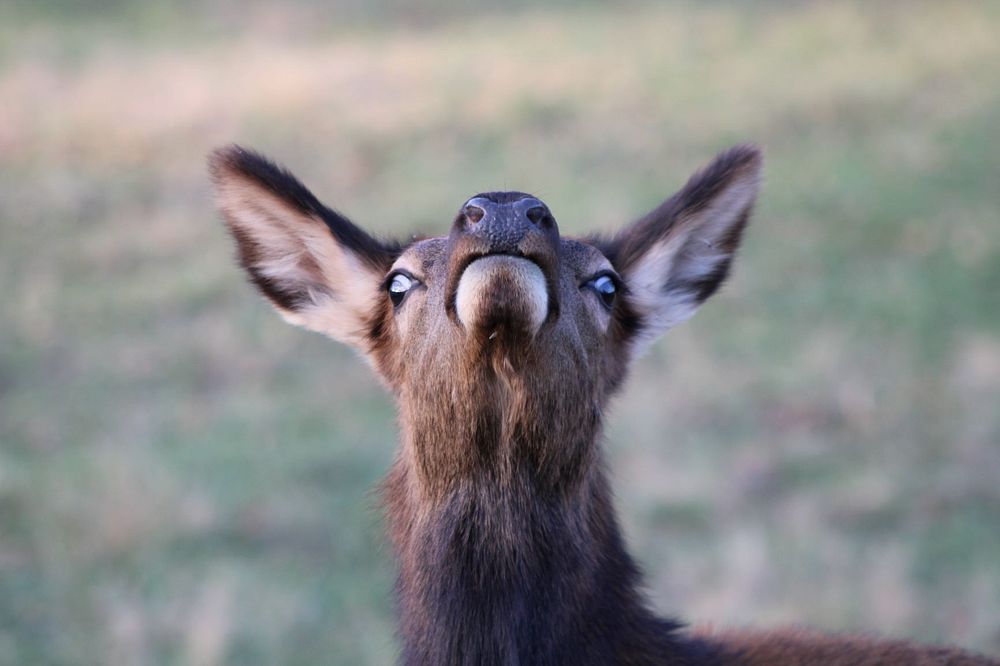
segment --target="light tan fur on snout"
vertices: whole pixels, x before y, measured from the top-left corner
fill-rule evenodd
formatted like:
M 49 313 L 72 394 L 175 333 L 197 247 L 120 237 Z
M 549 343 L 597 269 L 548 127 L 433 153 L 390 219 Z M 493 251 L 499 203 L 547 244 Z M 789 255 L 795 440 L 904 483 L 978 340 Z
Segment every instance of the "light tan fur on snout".
M 462 274 L 456 295 L 456 310 L 460 321 L 468 328 L 475 328 L 487 323 L 490 316 L 505 315 L 516 320 L 520 319 L 530 337 L 534 336 L 545 320 L 548 309 L 548 299 L 545 277 L 538 265 L 528 259 L 502 255 L 484 257 L 472 262 Z

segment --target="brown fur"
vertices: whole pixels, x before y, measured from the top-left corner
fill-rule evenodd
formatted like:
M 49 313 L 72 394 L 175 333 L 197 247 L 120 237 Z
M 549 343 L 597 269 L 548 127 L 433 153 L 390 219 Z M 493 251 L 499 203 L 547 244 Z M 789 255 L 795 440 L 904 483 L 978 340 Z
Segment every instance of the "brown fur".
M 365 355 L 397 399 L 402 445 L 382 488 L 390 536 L 399 564 L 397 595 L 403 664 L 998 664 L 955 650 L 806 632 L 681 632 L 678 623 L 654 616 L 641 593 L 638 569 L 624 547 L 604 469 L 601 440 L 604 409 L 640 348 L 692 314 L 724 281 L 748 221 L 759 182 L 762 157 L 754 147 L 738 147 L 721 155 L 673 197 L 611 239 L 563 239 L 547 206 L 523 192 L 477 194 L 455 217 L 449 236 L 416 241 L 405 247 L 375 239 L 321 203 L 289 173 L 250 151 L 232 147 L 215 153 L 210 163 L 220 208 L 237 244 L 239 260 L 253 281 L 287 319 L 352 345 Z M 470 264 L 489 254 L 492 267 L 511 254 L 535 263 L 532 291 L 510 274 L 470 288 L 474 318 L 463 322 L 455 297 Z M 388 294 L 397 274 L 407 277 L 408 292 Z M 541 327 L 525 327 L 533 311 Z
M 746 631 L 696 632 L 710 640 L 724 644 L 738 656 L 734 661 L 742 666 L 820 666 L 986 666 L 998 664 L 996 660 L 950 647 L 925 646 L 905 641 L 884 639 L 863 635 L 823 634 L 810 629 L 791 628 L 779 630 L 754 632 Z

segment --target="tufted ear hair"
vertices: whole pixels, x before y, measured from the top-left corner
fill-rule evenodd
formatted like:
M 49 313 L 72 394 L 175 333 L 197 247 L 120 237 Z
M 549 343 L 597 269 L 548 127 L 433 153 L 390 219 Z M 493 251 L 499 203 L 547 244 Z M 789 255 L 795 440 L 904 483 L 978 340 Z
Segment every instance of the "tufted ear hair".
M 238 260 L 253 283 L 287 321 L 327 335 L 367 352 L 369 330 L 384 296 L 379 287 L 399 248 L 375 239 L 341 215 L 325 206 L 289 172 L 256 153 L 238 146 L 231 146 L 214 151 L 209 158 L 209 168 L 215 190 L 216 203 L 236 244 Z
M 759 190 L 763 157 L 756 146 L 744 145 L 732 148 L 720 154 L 704 169 L 694 174 L 682 189 L 655 209 L 617 234 L 607 246 L 607 255 L 626 284 L 629 302 L 636 317 L 632 342 L 633 354 L 638 354 L 662 333 L 692 316 L 699 306 L 721 286 L 727 276 Z

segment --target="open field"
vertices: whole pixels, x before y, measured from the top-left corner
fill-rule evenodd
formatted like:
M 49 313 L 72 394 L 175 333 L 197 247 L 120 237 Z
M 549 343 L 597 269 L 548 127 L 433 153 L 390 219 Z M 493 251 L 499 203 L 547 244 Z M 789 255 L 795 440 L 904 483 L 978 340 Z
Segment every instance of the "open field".
M 751 139 L 767 148 L 767 183 L 732 282 L 689 323 L 671 333 L 638 366 L 611 419 L 607 441 L 623 519 L 658 608 L 697 623 L 768 626 L 792 622 L 950 642 L 1000 655 L 1000 6 L 994 3 L 910 2 L 571 6 L 499 12 L 465 5 L 453 19 L 444 0 L 422 14 L 360 3 L 324 10 L 305 0 L 283 9 L 218 1 L 176 10 L 89 1 L 74 15 L 52 0 L 0 15 L 0 664 L 387 664 L 395 653 L 390 595 L 393 569 L 371 489 L 389 464 L 395 441 L 394 409 L 364 365 L 345 348 L 283 324 L 243 281 L 210 201 L 203 157 L 215 145 L 237 140 L 284 161 L 326 201 L 379 233 L 442 232 L 457 206 L 474 191 L 502 188 L 535 191 L 552 207 L 565 233 L 613 228 L 654 206 L 718 149 Z

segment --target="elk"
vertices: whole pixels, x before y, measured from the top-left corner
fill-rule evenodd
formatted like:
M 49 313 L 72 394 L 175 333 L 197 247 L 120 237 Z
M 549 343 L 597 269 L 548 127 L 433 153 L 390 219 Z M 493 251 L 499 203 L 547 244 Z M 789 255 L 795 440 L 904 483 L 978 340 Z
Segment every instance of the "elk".
M 388 529 L 399 567 L 396 595 L 402 665 L 886 664 L 1000 664 L 995 660 L 957 650 L 846 636 L 826 636 L 796 629 L 772 632 L 685 630 L 681 623 L 655 616 L 641 591 L 638 567 L 627 551 L 612 503 L 601 443 L 605 406 L 622 384 L 630 363 L 664 331 L 686 320 L 726 279 L 759 190 L 763 156 L 754 146 L 739 146 L 722 153 L 661 205 L 611 237 L 563 238 L 551 210 L 539 198 L 520 192 L 477 193 L 460 207 L 447 235 L 399 243 L 377 239 L 322 203 L 287 171 L 251 150 L 233 146 L 214 151 L 209 161 L 218 206 L 236 244 L 238 260 L 254 284 L 286 320 L 352 346 L 370 363 L 395 399 L 400 415 L 401 445 L 382 487 Z

